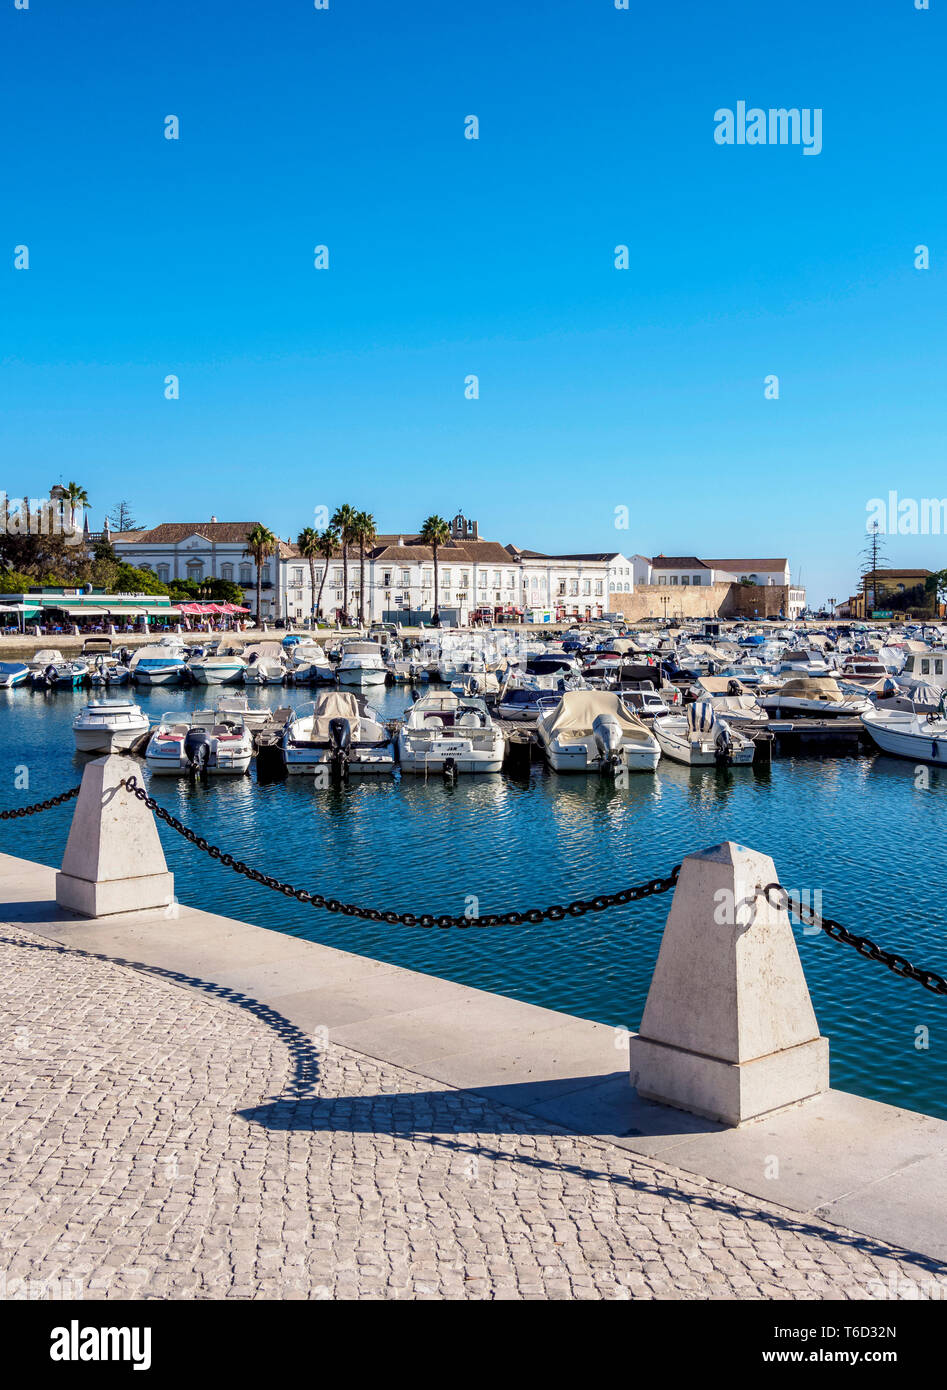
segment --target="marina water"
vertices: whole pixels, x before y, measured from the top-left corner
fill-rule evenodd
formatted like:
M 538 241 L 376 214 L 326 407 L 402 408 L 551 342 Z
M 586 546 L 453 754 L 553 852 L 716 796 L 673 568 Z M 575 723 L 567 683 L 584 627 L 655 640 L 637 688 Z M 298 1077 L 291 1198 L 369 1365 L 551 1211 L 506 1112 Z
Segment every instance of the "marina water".
M 462 777 L 452 786 L 437 777 L 355 778 L 346 786 L 317 791 L 308 777 L 259 785 L 255 775 L 198 782 L 141 777 L 160 804 L 231 855 L 298 887 L 384 910 L 462 913 L 475 897 L 482 913 L 569 902 L 662 876 L 686 854 L 731 839 L 773 856 L 781 882 L 842 923 L 922 966 L 944 972 L 947 960 L 944 926 L 942 832 L 947 804 L 947 771 L 928 769 L 928 786 L 917 785 L 912 762 L 880 756 L 792 758 L 726 771 L 690 768 L 662 759 L 655 774 L 633 774 L 625 790 L 598 776 L 557 776 L 536 764 L 528 777 Z M 616 1026 L 615 1071 L 627 1066 L 627 1047 L 620 1030 L 638 1026 L 671 898 L 666 895 L 612 910 L 535 926 L 443 930 L 370 923 L 317 911 L 233 874 L 163 826 L 160 833 L 180 902 Z M 821 1029 L 831 1040 L 833 1086 L 947 1118 L 947 1002 L 820 934 L 808 934 L 796 923 L 795 935 Z M 41 694 L 0 689 L 0 807 L 27 805 L 75 785 L 88 758 L 75 753 L 70 725 L 88 692 Z M 4 852 L 59 866 L 73 809 L 72 805 L 3 825 L 0 844 Z M 207 690 L 163 688 L 133 695 L 153 721 L 166 710 L 207 705 Z M 311 698 L 310 692 L 271 687 L 249 693 L 252 703 L 287 704 Z M 394 688 L 369 697 L 385 718 L 400 715 L 410 696 Z M 30 786 L 15 791 L 24 770 Z

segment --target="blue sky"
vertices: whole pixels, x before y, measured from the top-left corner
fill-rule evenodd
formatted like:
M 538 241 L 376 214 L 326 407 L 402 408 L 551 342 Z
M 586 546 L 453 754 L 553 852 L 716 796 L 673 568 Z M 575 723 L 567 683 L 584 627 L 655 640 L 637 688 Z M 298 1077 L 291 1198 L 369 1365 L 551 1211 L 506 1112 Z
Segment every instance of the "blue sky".
M 307 0 L 168 0 L 152 7 L 111 0 L 30 0 L 30 10 L 0 12 L 0 110 L 5 138 L 0 214 L 0 483 L 10 495 L 41 495 L 62 476 L 87 486 L 94 525 L 122 497 L 141 521 L 261 518 L 286 537 L 343 499 L 373 512 L 380 529 L 413 528 L 431 511 L 476 515 L 483 535 L 539 549 L 788 557 L 815 601 L 851 592 L 870 497 L 947 495 L 945 472 L 945 7 L 917 12 L 912 0 L 643 4 L 618 12 L 613 0 L 333 1 L 321 12 Z M 738 104 L 823 109 L 823 152 L 814 158 L 797 147 L 721 147 L 714 142 L 714 111 Z M 947 537 L 888 537 L 891 563 L 947 566 Z M 13 246 L 29 245 L 30 270 L 13 270 Z M 314 245 L 329 245 L 330 270 L 313 269 Z M 914 269 L 916 244 L 931 246 L 931 269 Z M 164 400 L 164 377 L 180 376 L 180 400 Z M 165 115 L 180 117 L 180 141 L 164 139 Z M 763 399 L 766 375 L 779 375 L 780 400 Z M 615 245 L 629 245 L 630 270 L 614 269 Z M 480 140 L 464 139 L 464 117 L 479 117 Z M 464 397 L 467 375 L 479 376 L 479 400 Z M 613 526 L 619 506 L 630 508 L 629 529 Z

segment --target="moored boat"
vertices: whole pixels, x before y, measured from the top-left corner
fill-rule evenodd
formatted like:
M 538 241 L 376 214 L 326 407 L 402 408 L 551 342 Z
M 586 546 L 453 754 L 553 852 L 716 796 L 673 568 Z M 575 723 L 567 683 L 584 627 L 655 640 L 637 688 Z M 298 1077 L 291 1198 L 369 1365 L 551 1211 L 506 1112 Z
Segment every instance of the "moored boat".
M 492 719 L 482 699 L 459 695 L 453 692 L 430 691 L 412 705 L 398 736 L 398 761 L 405 772 L 421 773 L 436 772 L 447 773 L 497 772 L 502 768 L 506 742 L 505 735 Z
M 699 701 L 688 705 L 682 714 L 671 714 L 654 720 L 653 729 L 663 754 L 672 760 L 692 766 L 743 765 L 753 762 L 755 750 L 753 741 L 731 725 L 717 713 L 710 701 Z
M 555 709 L 539 719 L 536 726 L 539 742 L 550 766 L 557 772 L 578 772 L 599 771 L 614 775 L 621 771 L 654 771 L 660 757 L 660 746 L 652 733 L 614 692 L 591 690 L 565 691 Z
M 327 689 L 314 701 L 307 702 L 292 711 L 286 722 L 281 743 L 285 767 L 288 775 L 315 774 L 321 771 L 334 777 L 345 777 L 349 772 L 374 774 L 394 772 L 395 752 L 391 735 L 374 710 L 351 691 Z
M 125 700 L 94 700 L 83 706 L 73 721 L 73 730 L 76 749 L 82 752 L 112 753 L 130 748 L 135 741 L 149 729 L 149 719 L 136 703 Z

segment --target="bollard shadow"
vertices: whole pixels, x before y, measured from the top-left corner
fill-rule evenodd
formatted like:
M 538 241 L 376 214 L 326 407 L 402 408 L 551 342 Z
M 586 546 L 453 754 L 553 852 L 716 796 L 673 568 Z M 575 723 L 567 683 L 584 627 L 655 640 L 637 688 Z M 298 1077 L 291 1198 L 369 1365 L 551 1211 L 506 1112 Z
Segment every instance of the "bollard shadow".
M 711 1186 L 698 1175 L 683 1171 L 677 1179 L 652 1169 L 653 1161 L 673 1167 L 673 1156 L 652 1158 L 609 1146 L 608 1136 L 579 1134 L 575 1130 L 511 1108 L 490 1096 L 456 1090 L 428 1090 L 281 1101 L 239 1112 L 246 1121 L 274 1131 L 376 1135 L 407 1141 L 482 1161 L 512 1164 L 538 1175 L 562 1175 L 678 1205 L 683 1210 L 696 1207 L 742 1221 L 753 1221 L 776 1231 L 807 1237 L 877 1258 L 893 1259 L 932 1274 L 947 1275 L 947 1261 L 800 1215 L 787 1208 L 765 1209 L 716 1181 Z M 559 1154 L 544 1157 L 534 1144 L 518 1145 L 516 1141 L 556 1136 L 566 1140 L 593 1139 L 602 1161 L 570 1161 Z M 630 1171 L 614 1171 L 619 1158 Z M 513 1096 L 516 1086 L 500 1088 Z M 706 1121 L 707 1129 L 723 1128 Z
M 279 1012 L 240 991 L 179 971 L 47 941 L 25 941 L 0 935 L 0 944 L 121 966 L 195 990 L 244 1010 L 277 1033 L 289 1051 L 292 1068 L 281 1093 L 265 1103 L 235 1112 L 247 1123 L 273 1132 L 376 1135 L 422 1144 L 472 1158 L 510 1164 L 540 1174 L 565 1175 L 677 1204 L 684 1210 L 693 1206 L 885 1259 L 895 1259 L 930 1273 L 947 1275 L 947 1262 L 870 1237 L 798 1216 L 787 1209 L 764 1210 L 717 1183 L 717 1192 L 705 1190 L 706 1180 L 688 1172 L 675 1179 L 659 1172 L 643 1173 L 654 1161 L 649 1156 L 610 1145 L 602 1126 L 602 1103 L 610 1107 L 621 1089 L 621 1114 L 636 1117 L 639 1127 L 612 1130 L 612 1135 L 712 1132 L 726 1127 L 641 1100 L 631 1090 L 626 1072 L 545 1082 L 495 1085 L 472 1091 L 449 1088 L 322 1097 L 315 1093 L 320 1077 L 320 1054 L 310 1037 Z M 516 1141 L 542 1136 L 594 1143 L 602 1161 L 569 1161 L 559 1154 L 545 1158 L 532 1146 L 518 1145 Z M 552 1115 L 580 1091 L 591 1099 L 584 1124 L 581 1105 L 569 1104 L 569 1126 L 534 1112 L 545 1109 Z M 615 1172 L 616 1159 L 637 1171 Z M 516 1109 L 517 1098 L 534 1113 Z M 674 1166 L 659 1154 L 655 1162 Z

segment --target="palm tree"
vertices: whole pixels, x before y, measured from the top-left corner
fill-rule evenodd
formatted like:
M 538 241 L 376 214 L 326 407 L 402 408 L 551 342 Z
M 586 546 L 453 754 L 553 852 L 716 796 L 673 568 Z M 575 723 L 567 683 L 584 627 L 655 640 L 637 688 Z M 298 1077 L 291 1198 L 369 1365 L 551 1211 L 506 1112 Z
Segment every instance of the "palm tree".
M 306 527 L 298 534 L 297 543 L 301 558 L 308 560 L 310 570 L 311 592 L 311 624 L 315 626 L 316 606 L 315 559 L 320 554 L 319 545 L 319 534 L 311 527 Z
M 74 530 L 76 509 L 80 506 L 84 507 L 88 505 L 88 497 L 86 492 L 77 482 L 71 481 L 63 489 L 65 498 L 68 502 L 70 507 L 70 527 Z
M 451 534 L 450 527 L 447 521 L 437 515 L 431 515 L 424 521 L 420 534 L 420 539 L 423 544 L 430 546 L 433 555 L 434 577 L 434 607 L 432 621 L 434 626 L 439 626 L 440 620 L 438 598 L 439 583 L 438 564 L 438 548 L 449 541 Z
M 364 581 L 365 548 L 373 543 L 377 535 L 375 523 L 372 514 L 365 512 L 357 512 L 353 530 L 353 539 L 358 541 L 359 549 L 360 579 L 359 598 L 359 625 L 363 625 L 365 620 L 364 609 L 365 586 Z
M 339 531 L 343 564 L 343 618 L 348 619 L 348 547 L 354 538 L 354 526 L 357 515 L 356 511 L 348 504 L 344 504 L 336 509 L 331 519 L 330 525 Z
M 321 607 L 322 596 L 328 572 L 328 563 L 335 555 L 338 548 L 340 539 L 337 531 L 330 526 L 317 535 L 317 551 L 324 562 L 323 570 L 316 602 L 316 617 L 320 616 L 322 612 Z
M 264 561 L 277 552 L 279 543 L 277 537 L 261 523 L 257 523 L 246 537 L 247 544 L 244 554 L 254 559 L 256 566 L 256 621 L 259 626 L 261 620 L 261 568 Z

